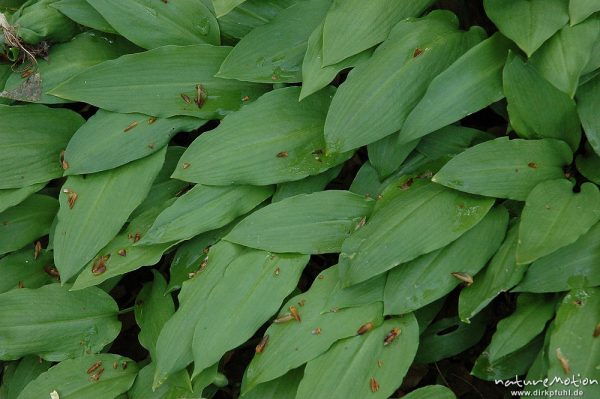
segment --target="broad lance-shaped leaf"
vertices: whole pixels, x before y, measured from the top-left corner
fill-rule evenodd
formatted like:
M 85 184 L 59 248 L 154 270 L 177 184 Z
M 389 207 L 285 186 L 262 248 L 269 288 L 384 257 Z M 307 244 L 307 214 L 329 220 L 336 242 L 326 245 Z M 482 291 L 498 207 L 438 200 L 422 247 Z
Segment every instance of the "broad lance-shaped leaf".
M 169 318 L 175 313 L 175 306 L 171 295 L 165 293 L 167 284 L 163 276 L 157 271 L 153 269 L 154 279 L 152 283 L 146 283 L 136 298 L 135 315 L 136 321 L 140 328 L 138 338 L 141 345 L 149 351 L 152 359 L 156 359 L 156 344 L 160 331 Z
M 338 166 L 330 169 L 317 175 L 312 175 L 300 180 L 282 183 L 278 184 L 275 192 L 272 198 L 272 203 L 277 202 L 290 197 L 301 194 L 309 194 L 320 191 L 323 191 L 329 183 L 337 177 L 342 169 L 343 165 L 338 165 Z
M 407 399 L 456 399 L 456 397 L 452 390 L 451 390 L 445 386 L 439 385 L 429 385 L 415 390 L 409 393 L 402 398 Z
M 494 22 L 502 34 L 514 41 L 529 57 L 548 39 L 562 27 L 568 23 L 569 19 L 567 0 L 484 0 L 484 5 L 487 16 Z
M 129 399 L 169 399 L 195 397 L 202 397 L 202 390 L 192 392 L 192 384 L 187 369 L 175 374 L 162 385 L 153 391 L 152 386 L 152 382 L 155 371 L 154 363 L 150 363 L 140 370 L 131 388 L 127 393 Z M 209 384 L 213 382 L 210 380 Z
M 192 45 L 190 46 L 166 46 L 136 54 L 125 55 L 117 59 L 104 62 L 87 69 L 53 89 L 49 94 L 70 100 L 86 102 L 106 110 L 124 113 L 141 113 L 158 117 L 169 117 L 177 115 L 186 115 L 206 119 L 222 118 L 228 113 L 236 110 L 246 101 L 255 99 L 267 90 L 267 86 L 229 81 L 214 77 L 219 66 L 232 48 L 207 45 Z M 203 105 L 201 100 L 206 96 Z
M 572 162 L 572 152 L 568 145 L 562 141 L 551 139 L 529 140 L 515 139 L 511 140 L 507 137 L 503 137 L 482 143 L 468 149 L 451 160 L 431 179 L 435 182 L 454 189 L 470 193 L 524 201 L 535 186 L 543 181 L 564 178 L 563 168 Z
M 550 339 L 548 354 L 549 363 L 548 376 L 549 380 L 559 377 L 569 381 L 572 377 L 600 381 L 600 288 L 587 288 L 574 290 L 565 296 L 562 303 L 558 309 Z M 583 391 L 583 397 L 595 397 L 600 396 L 600 384 L 591 384 L 577 388 Z M 552 386 L 558 389 L 569 389 L 572 385 L 565 381 Z
M 589 180 L 597 185 L 600 184 L 600 157 L 596 153 L 589 149 L 585 155 L 581 154 L 577 155 L 576 160 L 576 167 L 579 173 Z
M 400 130 L 406 118 L 425 93 L 432 79 L 443 71 L 465 52 L 483 39 L 483 33 L 478 27 L 466 32 L 456 31 L 455 16 L 450 17 L 446 12 L 435 12 L 422 19 L 403 21 L 397 24 L 386 41 L 376 49 L 372 57 L 352 70 L 347 79 L 339 88 L 332 102 L 325 126 L 325 135 L 328 151 L 335 152 L 344 152 L 378 140 Z
M 323 22 L 311 34 L 308 41 L 306 53 L 303 60 L 302 67 L 302 87 L 299 99 L 301 100 L 310 95 L 325 87 L 334 80 L 338 73 L 345 69 L 355 66 L 368 59 L 372 53 L 371 49 L 365 50 L 344 60 L 328 66 L 322 66 L 323 52 Z
M 479 130 L 462 126 L 453 125 L 449 125 L 427 135 L 420 140 L 416 150 L 429 158 L 434 160 L 449 156 L 453 157 L 463 152 L 468 148 L 480 143 L 497 137 L 489 133 Z
M 361 282 L 419 256 L 443 247 L 456 239 L 480 222 L 495 202 L 491 199 L 468 195 L 420 180 L 418 180 L 374 213 L 369 221 L 344 241 L 339 260 L 342 279 L 346 286 Z
M 387 275 L 385 273 L 374 277 L 366 281 L 348 287 L 344 287 L 338 276 L 338 281 L 336 285 L 332 290 L 332 294 L 324 305 L 323 310 L 325 312 L 335 309 L 340 309 L 356 307 L 367 305 L 378 302 L 383 302 L 384 296 L 384 291 Z
M 562 248 L 536 261 L 528 268 L 527 273 L 519 285 L 511 291 L 516 292 L 529 292 L 540 293 L 566 291 L 576 288 L 594 287 L 600 285 L 600 223 L 596 223 L 592 228 L 573 243 Z M 559 228 L 567 228 L 568 226 L 563 225 Z
M 134 43 L 146 49 L 150 49 L 168 45 L 220 44 L 220 35 L 219 28 L 216 18 L 211 12 L 201 1 L 189 0 L 183 0 L 160 2 L 149 0 L 130 0 L 126 2 L 118 0 L 87 0 L 118 33 Z
M 195 130 L 207 122 L 200 119 L 189 117 L 155 118 L 140 114 L 121 114 L 100 109 L 95 115 L 88 119 L 84 125 L 78 129 L 69 142 L 64 154 L 64 159 L 68 164 L 66 175 L 93 173 L 115 168 L 137 159 L 142 158 L 162 149 L 176 133 Z
M 240 397 L 240 399 L 295 399 L 298 387 L 303 377 L 304 367 L 300 367 L 290 371 L 283 376 L 273 380 L 260 384 L 255 388 Z
M 521 349 L 537 336 L 544 331 L 547 321 L 554 317 L 555 303 L 550 297 L 542 295 L 522 294 L 518 296 L 517 304 L 517 308 L 514 313 L 500 321 L 490 343 L 486 349 L 488 361 L 492 364 L 506 356 Z
M 208 258 L 191 277 L 188 281 L 184 282 L 178 298 L 180 306 L 174 315 L 167 322 L 162 329 L 157 342 L 156 365 L 153 387 L 157 388 L 171 375 L 185 368 L 193 361 L 192 350 L 192 343 L 195 326 L 204 314 L 204 307 L 198 305 L 203 303 L 222 278 L 229 265 L 243 254 L 245 249 L 240 246 L 223 241 L 221 241 L 210 248 Z
M 121 324 L 117 318 L 118 306 L 108 294 L 98 288 L 90 288 L 84 291 L 69 292 L 67 287 L 62 287 L 58 284 L 50 284 L 37 289 L 24 288 L 0 294 L 0 360 L 13 360 L 29 354 L 35 354 L 46 360 L 59 361 L 73 357 L 81 356 L 87 352 L 98 352 L 115 339 L 120 330 Z M 49 325 L 53 328 L 43 328 Z
M 587 17 L 600 10 L 600 3 L 594 0 L 570 0 L 569 5 L 570 25 L 572 26 L 579 23 L 579 22 L 584 21 Z
M 221 280 L 202 303 L 194 305 L 203 308 L 202 315 L 195 326 L 192 348 L 194 357 L 194 376 L 218 361 L 228 351 L 237 347 L 249 339 L 277 310 L 283 301 L 295 288 L 303 270 L 309 260 L 309 256 L 297 254 L 276 255 L 263 251 L 249 249 L 231 263 L 225 272 Z
M 404 143 L 411 142 L 416 139 L 459 120 L 466 116 L 482 109 L 504 97 L 502 86 L 502 72 L 511 43 L 501 34 L 497 33 L 472 48 L 436 77 L 432 81 L 423 97 L 406 119 L 399 134 L 399 142 Z
M 51 7 L 58 9 L 64 15 L 81 25 L 86 26 L 99 31 L 109 33 L 117 33 L 113 27 L 103 18 L 101 14 L 86 1 L 76 0 L 60 0 L 52 3 Z
M 236 7 L 247 0 L 212 0 L 216 14 L 217 17 L 221 17 L 227 14 L 231 11 Z
M 456 240 L 443 248 L 420 257 L 410 262 L 402 264 L 391 270 L 388 276 L 384 294 L 385 314 L 405 314 L 421 308 L 451 292 L 461 281 L 451 274 L 457 272 L 473 276 L 478 273 L 501 245 L 508 223 L 508 213 L 505 208 L 499 207 L 489 211 L 487 215 L 476 225 Z
M 129 272 L 139 269 L 140 267 L 153 265 L 159 262 L 164 252 L 177 243 L 171 242 L 145 246 L 136 246 L 136 240 L 140 237 L 144 237 L 156 218 L 165 207 L 172 203 L 172 198 L 160 206 L 155 207 L 143 212 L 130 221 L 125 228 L 117 235 L 86 264 L 73 284 L 72 291 L 100 284 L 114 277 L 123 275 Z M 99 274 L 96 270 L 100 261 L 103 261 L 103 272 Z
M 389 319 L 376 328 L 359 335 L 336 342 L 327 352 L 308 362 L 306 366 L 304 376 L 298 388 L 297 399 L 327 399 L 336 397 L 343 398 L 365 398 L 386 399 L 398 388 L 407 372 L 415 356 L 419 342 L 419 327 L 413 314 L 409 314 L 399 318 Z M 400 329 L 397 336 L 388 346 L 384 342 L 384 338 L 396 329 Z M 372 388 L 376 384 L 377 388 Z
M 108 60 L 113 59 L 128 53 L 140 51 L 140 49 L 121 37 L 93 32 L 84 32 L 69 42 L 51 46 L 47 59 L 38 60 L 36 72 L 40 74 L 42 97 L 37 102 L 47 104 L 56 104 L 69 102 L 46 93 L 73 76 L 92 66 Z M 15 72 L 9 78 L 4 89 L 9 91 L 15 89 L 24 82 L 21 72 Z M 31 101 L 27 98 L 12 98 L 22 101 Z
M 544 335 L 540 334 L 520 349 L 501 358 L 491 363 L 488 358 L 488 354 L 485 350 L 476 360 L 470 374 L 485 381 L 508 380 L 516 375 L 527 375 L 527 380 L 531 381 L 534 379 L 529 377 L 529 372 L 533 369 L 535 361 L 543 347 L 544 339 Z M 531 386 L 526 387 L 531 389 Z
M 32 45 L 39 44 L 44 41 L 49 43 L 64 42 L 68 41 L 80 31 L 78 26 L 51 6 L 55 0 L 40 0 L 38 1 L 20 1 L 13 4 L 15 12 L 12 15 L 8 14 L 10 26 L 18 27 L 17 33 L 20 43 L 26 43 Z
M 197 185 L 176 200 L 173 204 L 158 215 L 152 226 L 139 243 L 139 245 L 145 245 L 169 242 L 188 239 L 199 234 L 222 227 L 250 211 L 272 195 L 274 189 L 270 186 L 263 187 L 251 186 L 211 186 Z
M 56 199 L 45 195 L 38 194 L 34 194 L 19 204 L 0 213 L 0 255 L 19 249 L 36 239 L 47 234 L 50 230 L 54 218 L 58 210 L 58 205 Z
M 84 119 L 76 113 L 67 109 L 49 108 L 39 105 L 12 106 L 0 105 L 0 119 L 2 123 L 0 127 L 0 189 L 25 187 L 38 183 L 42 183 L 61 176 L 63 172 L 60 161 L 60 153 L 66 146 L 73 133 L 84 123 Z
M 28 288 L 38 288 L 49 283 L 56 282 L 56 278 L 50 275 L 47 271 L 52 263 L 52 251 L 43 251 L 35 257 L 34 245 L 31 245 L 19 251 L 10 254 L 0 259 L 0 274 L 2 278 L 0 281 L 0 294 L 13 289 L 17 289 L 21 287 Z
M 293 83 L 302 81 L 301 70 L 302 63 L 306 50 L 309 37 L 313 31 L 321 22 L 331 3 L 331 0 L 310 0 L 299 2 L 282 11 L 271 21 L 250 31 L 234 48 L 223 62 L 216 76 L 223 78 L 243 81 L 269 83 Z
M 47 398 L 51 392 L 58 392 L 60 399 L 74 399 L 78 398 L 95 399 L 114 399 L 119 397 L 129 389 L 135 380 L 138 370 L 137 364 L 129 359 L 119 355 L 107 353 L 80 357 L 66 360 L 54 366 L 27 385 L 17 399 L 28 399 Z M 85 371 L 98 362 L 102 365 L 96 369 L 99 379 L 89 378 L 96 373 L 89 374 Z M 118 368 L 112 368 L 116 361 Z M 103 371 L 99 372 L 101 366 Z
M 44 187 L 46 183 L 40 183 L 20 188 L 8 189 L 0 189 L 0 212 L 17 205 L 24 201 L 27 198 Z
M 600 191 L 597 186 L 592 183 L 586 183 L 582 184 L 578 193 L 573 193 L 573 183 L 565 179 L 542 182 L 533 189 L 529 195 L 522 213 L 519 231 L 519 240 L 516 254 L 518 263 L 530 263 L 561 248 L 574 242 L 600 220 Z
M 269 22 L 285 9 L 299 2 L 299 0 L 246 0 L 227 14 L 218 18 L 220 29 L 222 36 L 237 39 L 241 39 L 256 27 L 264 25 Z M 204 0 L 206 6 L 212 0 Z
M 241 221 L 224 239 L 244 246 L 277 252 L 288 252 L 308 254 L 330 253 L 339 252 L 343 242 L 351 233 L 365 223 L 372 210 L 374 201 L 348 191 L 333 190 L 295 196 L 267 206 L 253 213 Z
M 395 172 L 404 162 L 419 143 L 419 139 L 414 140 L 406 143 L 399 143 L 398 140 L 399 133 L 395 133 L 370 144 L 367 147 L 369 161 L 376 170 L 380 178 L 383 179 Z
M 596 77 L 580 87 L 577 92 L 577 110 L 588 141 L 596 154 L 600 154 L 600 116 L 597 111 L 597 110 L 600 105 L 600 75 L 596 76 Z
M 134 209 L 143 201 L 163 163 L 166 149 L 150 156 L 115 169 L 96 174 L 84 176 L 70 176 L 64 184 L 59 197 L 60 206 L 54 239 L 54 255 L 55 263 L 61 275 L 61 280 L 63 284 L 80 271 L 111 239 L 115 237 Z
M 339 280 L 337 267 L 330 267 L 317 277 L 309 290 L 290 299 L 282 308 L 281 313 L 286 314 L 293 305 L 299 313 L 300 322 L 293 320 L 286 323 L 273 324 L 265 331 L 265 336 L 269 336 L 267 344 L 262 351 L 256 353 L 246 372 L 242 385 L 242 393 L 245 394 L 257 385 L 277 378 L 324 353 L 338 340 L 356 335 L 356 331 L 363 325 L 371 321 L 375 327 L 382 323 L 382 304 L 379 302 L 359 307 L 350 308 L 327 312 L 322 311 L 328 299 Z
M 482 314 L 473 319 L 469 324 L 460 321 L 458 317 L 454 316 L 440 319 L 431 324 L 427 328 L 421 335 L 420 340 L 419 349 L 415 358 L 415 363 L 420 364 L 432 363 L 455 356 L 477 344 L 482 338 L 485 333 L 488 322 L 486 315 Z
M 17 362 L 10 362 L 5 365 L 3 371 L 2 385 L 0 387 L 0 395 L 5 399 L 16 399 L 20 393 L 32 380 L 36 379 L 39 375 L 48 370 L 52 363 L 45 361 L 41 361 L 40 357 L 32 356 L 26 356 Z
M 323 127 L 328 107 L 333 95 L 333 88 L 324 90 L 298 103 L 299 87 L 289 87 L 272 91 L 260 97 L 257 101 L 226 117 L 218 127 L 199 136 L 188 148 L 182 157 L 173 177 L 181 180 L 210 185 L 250 184 L 263 185 L 298 180 L 308 176 L 321 173 L 351 157 L 353 153 L 335 154 L 326 154 L 323 133 Z
M 553 138 L 562 140 L 568 143 L 573 150 L 577 149 L 581 135 L 581 130 L 575 102 L 566 94 L 562 92 L 542 77 L 531 64 L 526 64 L 517 56 L 511 54 L 503 71 L 504 85 L 504 90 L 508 104 L 507 108 L 511 125 L 519 136 L 526 138 Z
M 460 319 L 464 322 L 470 322 L 469 320 L 486 306 L 498 295 L 502 292 L 506 292 L 520 282 L 528 266 L 516 264 L 516 251 L 518 236 L 518 225 L 513 225 L 508 231 L 503 243 L 494 256 L 487 267 L 480 273 L 474 276 L 474 282 L 470 286 L 463 288 L 459 296 L 458 309 Z
M 544 78 L 570 97 L 574 96 L 580 77 L 586 68 L 600 37 L 600 18 L 595 17 L 575 26 L 565 26 L 546 42 L 531 58 L 531 63 L 540 73 Z
M 366 2 L 362 0 L 334 0 L 324 20 L 323 37 L 323 66 L 335 64 L 376 45 L 385 40 L 394 26 L 399 22 L 410 17 L 418 17 L 436 0 L 417 0 L 405 2 L 398 2 L 394 0 L 374 0 Z

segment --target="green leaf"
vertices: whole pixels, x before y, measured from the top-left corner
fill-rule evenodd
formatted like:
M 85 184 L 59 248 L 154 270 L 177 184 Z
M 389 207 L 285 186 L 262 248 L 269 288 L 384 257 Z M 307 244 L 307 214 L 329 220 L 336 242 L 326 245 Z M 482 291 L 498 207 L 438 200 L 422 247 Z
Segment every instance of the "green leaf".
M 359 328 L 367 322 L 372 322 L 376 326 L 382 322 L 382 306 L 381 302 L 354 308 L 343 309 L 336 312 L 321 312 L 332 290 L 338 282 L 336 267 L 331 267 L 320 274 L 308 291 L 292 298 L 282 307 L 282 312 L 287 312 L 290 306 L 296 306 L 301 318 L 301 322 L 291 321 L 286 323 L 272 324 L 265 333 L 269 338 L 267 345 L 261 353 L 257 353 L 248 367 L 242 385 L 242 393 L 245 394 L 259 384 L 278 378 L 290 370 L 300 366 L 327 351 L 333 343 L 341 339 L 354 336 Z
M 86 26 L 99 31 L 109 33 L 117 33 L 115 29 L 106 21 L 103 16 L 85 0 L 59 0 L 50 5 L 52 7 L 57 9 L 64 15 L 81 25 Z
M 484 0 L 484 5 L 487 15 L 504 35 L 514 41 L 529 57 L 549 38 L 569 21 L 568 6 L 566 0 Z
M 155 390 L 152 389 L 152 382 L 155 371 L 154 363 L 150 363 L 141 369 L 138 374 L 133 385 L 128 393 L 128 399 L 170 399 L 185 398 L 191 396 L 191 381 L 187 369 L 175 374 L 162 385 Z M 201 395 L 201 392 L 195 392 L 196 394 Z
M 25 97 L 11 97 L 16 100 L 35 102 L 47 104 L 56 104 L 69 102 L 46 93 L 65 81 L 90 67 L 105 61 L 110 60 L 131 52 L 140 51 L 137 47 L 120 37 L 94 32 L 84 32 L 69 42 L 52 46 L 46 59 L 38 60 L 36 72 L 40 74 L 42 95 L 38 101 L 32 101 Z M 5 90 L 17 89 L 24 81 L 20 72 L 14 72 L 6 83 Z
M 284 10 L 269 22 L 252 30 L 238 43 L 223 62 L 216 76 L 223 78 L 254 82 L 271 83 L 275 82 L 288 83 L 300 82 L 302 78 L 301 71 L 302 61 L 306 51 L 309 37 L 313 31 L 321 22 L 332 0 L 309 0 L 297 3 Z
M 139 243 L 139 245 L 145 245 L 169 242 L 188 239 L 199 234 L 222 227 L 239 217 L 247 213 L 272 195 L 273 189 L 269 186 L 264 187 L 248 186 L 227 186 L 221 187 L 198 185 L 180 197 L 170 206 L 158 215 L 152 226 Z
M 436 1 L 432 0 L 419 0 L 404 2 L 398 2 L 394 0 L 375 0 L 367 2 L 360 0 L 334 0 L 332 6 L 325 17 L 323 32 L 323 66 L 335 64 L 376 45 L 385 40 L 394 26 L 399 22 L 410 17 L 417 17 Z
M 383 179 L 395 172 L 417 146 L 419 143 L 419 139 L 404 143 L 400 143 L 398 139 L 400 133 L 396 133 L 385 137 L 375 142 L 368 144 L 367 148 L 370 164 L 377 170 L 379 177 Z
M 549 360 L 548 379 L 553 380 L 556 376 L 568 381 L 574 376 L 600 381 L 600 369 L 599 365 L 600 353 L 600 340 L 597 333 L 598 329 L 600 309 L 600 288 L 587 288 L 574 290 L 565 296 L 562 303 L 558 309 L 555 321 L 555 326 L 551 334 L 548 353 Z M 600 395 L 600 384 L 591 384 L 577 388 L 583 391 L 583 397 L 595 397 Z M 554 384 L 552 388 L 561 389 L 568 389 L 569 381 L 563 383 Z
M 562 140 L 568 143 L 573 150 L 577 149 L 581 135 L 581 130 L 575 102 L 566 94 L 560 91 L 541 76 L 531 64 L 524 63 L 519 57 L 510 55 L 503 73 L 505 94 L 508 102 L 508 110 L 511 125 L 520 137 L 533 139 L 542 138 L 553 138 Z
M 310 95 L 325 87 L 334 80 L 338 73 L 347 68 L 353 67 L 370 58 L 372 53 L 371 49 L 363 51 L 344 60 L 334 64 L 326 66 L 322 66 L 323 52 L 323 22 L 311 34 L 308 41 L 306 53 L 303 60 L 302 67 L 302 87 L 299 99 L 301 100 Z
M 570 0 L 569 5 L 570 25 L 572 26 L 581 22 L 594 13 L 600 10 L 600 4 L 594 0 Z
M 338 166 L 327 170 L 319 174 L 310 176 L 300 180 L 288 182 L 285 182 L 278 184 L 275 192 L 272 198 L 272 202 L 277 202 L 290 197 L 301 194 L 309 194 L 320 191 L 323 191 L 329 183 L 337 177 L 342 169 L 342 165 L 338 165 Z
M 492 135 L 476 129 L 461 126 L 449 125 L 427 135 L 420 140 L 416 150 L 422 154 L 433 160 L 448 156 L 453 157 L 461 153 L 472 146 L 496 137 Z
M 446 247 L 422 256 L 410 262 L 401 265 L 391 270 L 388 276 L 385 288 L 384 300 L 385 314 L 405 314 L 423 307 L 446 295 L 459 285 L 460 281 L 451 274 L 455 272 L 466 273 L 472 276 L 478 273 L 501 245 L 508 223 L 508 213 L 504 207 L 498 207 L 493 209 L 474 227 Z
M 296 395 L 299 384 L 303 377 L 304 370 L 303 366 L 290 371 L 283 376 L 273 380 L 260 384 L 255 388 L 246 394 L 241 396 L 240 399 L 296 399 Z
M 360 168 L 350 186 L 349 191 L 361 195 L 363 195 L 368 198 L 376 198 L 378 194 L 382 191 L 384 187 L 379 179 L 378 171 L 373 167 L 369 161 L 366 161 Z
M 431 363 L 454 356 L 464 351 L 478 343 L 485 333 L 487 320 L 483 315 L 479 315 L 468 324 L 460 321 L 458 317 L 451 317 L 440 319 L 429 326 L 420 338 L 420 345 L 415 360 L 416 363 Z
M 134 382 L 138 369 L 137 365 L 129 359 L 115 354 L 100 354 L 96 355 L 85 356 L 74 359 L 66 360 L 54 366 L 27 385 L 17 399 L 30 399 L 47 398 L 50 392 L 57 392 L 61 399 L 74 399 L 78 398 L 93 399 L 113 399 L 127 391 Z M 101 362 L 103 370 L 98 381 L 94 381 L 86 371 L 97 362 Z M 116 369 L 112 368 L 115 362 L 119 365 Z
M 599 75 L 582 86 L 580 86 L 577 92 L 577 110 L 587 138 L 589 143 L 592 147 L 596 154 L 600 154 L 600 117 L 597 112 L 598 106 L 600 103 L 600 75 Z
M 468 322 L 473 316 L 477 314 L 493 300 L 498 295 L 502 292 L 506 292 L 519 283 L 526 271 L 528 265 L 517 265 L 515 256 L 518 238 L 518 225 L 514 225 L 509 230 L 501 246 L 492 259 L 488 266 L 480 273 L 475 276 L 473 284 L 461 290 L 458 303 L 458 310 L 460 318 L 463 322 Z
M 8 255 L 0 259 L 0 294 L 19 287 L 34 288 L 38 288 L 42 286 L 57 281 L 52 277 L 44 270 L 52 261 L 52 251 L 42 251 L 35 259 L 33 246 L 29 246 L 19 251 Z
M 295 288 L 304 268 L 309 260 L 308 256 L 296 254 L 285 255 L 273 254 L 263 251 L 248 249 L 230 264 L 219 282 L 203 302 L 194 306 L 201 307 L 202 316 L 195 326 L 192 347 L 194 359 L 194 376 L 218 361 L 228 351 L 235 348 L 248 340 L 277 310 L 283 301 Z
M 246 0 L 226 15 L 222 16 L 218 20 L 222 36 L 240 39 L 247 35 L 250 31 L 259 26 L 266 24 L 274 18 L 282 11 L 294 4 L 300 0 Z
M 444 386 L 440 385 L 430 385 L 415 390 L 409 393 L 402 398 L 407 399 L 456 399 L 455 394 L 448 388 Z
M 400 192 L 385 205 L 375 212 L 369 221 L 344 241 L 339 261 L 343 281 L 346 286 L 358 283 L 426 253 L 434 251 L 452 242 L 481 221 L 493 204 L 493 200 L 469 195 L 452 190 L 421 180 L 416 180 L 409 188 Z
M 578 155 L 576 159 L 576 166 L 578 171 L 587 179 L 596 184 L 600 184 L 600 157 L 594 153 L 590 153 L 584 156 Z
M 478 378 L 488 381 L 505 380 L 510 380 L 516 375 L 526 375 L 534 363 L 536 358 L 543 346 L 544 336 L 540 335 L 534 339 L 519 350 L 509 354 L 491 363 L 488 357 L 488 353 L 484 351 L 477 359 L 470 373 Z M 528 374 L 527 379 L 529 381 L 538 379 L 530 378 Z M 530 389 L 533 385 L 526 387 Z
M 323 127 L 327 110 L 334 89 L 324 90 L 299 103 L 298 101 L 299 87 L 288 87 L 265 94 L 254 103 L 249 105 L 225 118 L 217 128 L 201 135 L 190 145 L 182 157 L 173 177 L 182 180 L 212 185 L 249 184 L 264 185 L 301 179 L 308 176 L 321 173 L 343 162 L 352 156 L 352 153 L 336 154 L 326 154 L 323 136 Z
M 75 112 L 65 109 L 53 109 L 38 105 L 12 106 L 0 105 L 0 119 L 3 123 L 0 127 L 0 189 L 25 187 L 38 183 L 42 183 L 61 176 L 63 172 L 60 162 L 60 151 L 64 149 L 74 132 L 84 123 L 84 119 Z
M 166 292 L 170 292 L 181 288 L 182 284 L 197 272 L 206 258 L 209 248 L 220 240 L 231 228 L 236 222 L 232 222 L 231 224 L 219 229 L 207 232 L 197 236 L 181 244 L 177 249 L 170 267 L 169 274 L 169 283 Z M 145 247 L 135 247 L 143 250 Z
M 349 287 L 343 287 L 341 282 L 338 276 L 338 282 L 334 288 L 325 305 L 322 311 L 332 311 L 336 309 L 340 309 L 356 307 L 367 305 L 378 302 L 383 302 L 384 298 L 384 290 L 387 274 L 381 274 L 363 282 Z
M 161 330 L 164 325 L 167 321 L 175 312 L 175 306 L 171 295 L 165 293 L 167 284 L 163 276 L 157 271 L 153 269 L 154 278 L 153 282 L 144 284 L 142 289 L 137 296 L 135 310 L 135 319 L 140 328 L 138 338 L 141 345 L 149 351 L 152 359 L 156 359 L 156 343 Z
M 600 285 L 600 224 L 596 223 L 590 230 L 573 243 L 558 250 L 536 261 L 528 268 L 527 273 L 519 285 L 512 291 L 531 292 L 540 293 L 566 291 L 576 288 L 592 287 Z M 561 228 L 567 228 L 564 224 Z
M 502 86 L 502 72 L 511 43 L 503 36 L 498 33 L 478 44 L 469 50 L 445 70 L 433 79 L 424 96 L 407 117 L 400 131 L 399 138 L 400 143 L 411 142 L 427 134 L 459 120 L 466 116 L 482 109 L 504 97 Z
M 594 47 L 600 38 L 600 18 L 590 18 L 586 22 L 573 26 L 565 26 L 550 39 L 531 57 L 531 63 L 540 73 L 546 79 L 563 92 L 573 97 L 579 83 L 579 79 L 590 60 Z
M 517 308 L 514 313 L 500 321 L 490 343 L 486 349 L 488 356 L 488 361 L 492 364 L 501 359 L 523 348 L 538 335 L 544 331 L 547 322 L 554 316 L 555 308 L 555 302 L 548 297 L 543 295 L 522 294 L 518 296 L 517 304 Z
M 508 136 L 485 142 L 470 148 L 452 159 L 433 177 L 433 181 L 451 188 L 470 193 L 524 201 L 532 189 L 542 181 L 555 179 L 564 178 L 563 167 L 572 163 L 572 153 L 569 147 L 564 142 L 552 139 L 530 140 L 514 139 L 510 141 Z
M 212 0 L 217 17 L 221 17 L 227 14 L 231 11 L 236 7 L 245 2 L 247 0 Z
M 172 242 L 146 246 L 136 246 L 136 236 L 144 237 L 159 213 L 173 201 L 169 201 L 161 206 L 147 210 L 129 222 L 126 228 L 113 238 L 98 252 L 98 256 L 93 258 L 85 265 L 75 281 L 72 288 L 74 290 L 80 289 L 101 284 L 113 277 L 120 276 L 144 266 L 153 265 L 159 262 L 164 252 L 177 243 Z M 104 266 L 105 270 L 102 274 L 93 273 L 101 257 L 105 258 Z
M 220 34 L 217 20 L 207 7 L 203 5 L 201 1 L 187 0 L 168 1 L 167 3 L 148 0 L 130 0 L 126 2 L 118 0 L 87 0 L 117 32 L 132 42 L 146 49 L 150 49 L 168 45 L 220 44 Z
M 51 6 L 56 0 L 28 0 L 12 15 L 10 15 L 10 24 L 19 28 L 18 33 L 19 39 L 30 45 L 34 45 L 39 44 L 44 41 L 51 42 L 65 42 L 71 39 L 79 30 L 76 24 L 67 18 Z
M 21 392 L 29 382 L 37 378 L 39 375 L 48 370 L 51 365 L 49 362 L 44 361 L 40 361 L 40 358 L 35 356 L 26 356 L 17 363 L 12 363 L 16 366 L 11 369 L 5 369 L 3 375 L 3 386 L 4 392 L 0 391 L 0 396 L 4 399 L 16 399 Z
M 343 241 L 355 230 L 365 223 L 366 219 L 370 214 L 373 206 L 373 201 L 348 191 L 332 190 L 294 196 L 267 206 L 253 213 L 240 222 L 224 239 L 245 246 L 276 252 L 291 252 L 307 254 L 333 253 L 340 251 Z
M 115 339 L 119 332 L 121 324 L 117 318 L 118 306 L 110 296 L 100 289 L 92 288 L 77 292 L 69 292 L 67 287 L 62 287 L 58 284 L 50 284 L 37 289 L 24 288 L 0 294 L 0 360 L 13 360 L 29 354 L 35 354 L 46 360 L 58 361 L 92 352 L 98 352 Z
M 574 242 L 600 220 L 600 191 L 597 186 L 591 183 L 582 184 L 578 193 L 573 193 L 573 183 L 565 179 L 542 182 L 532 190 L 527 199 L 522 215 L 519 231 L 519 240 L 516 254 L 518 263 L 530 263 L 561 248 Z
M 361 335 L 357 335 L 337 342 L 325 353 L 307 363 L 304 376 L 298 388 L 297 399 L 325 399 L 337 397 L 344 398 L 388 398 L 400 385 L 410 366 L 416 353 L 419 342 L 419 329 L 415 318 L 411 313 L 401 318 L 388 319 L 378 327 Z M 384 339 L 395 327 L 400 329 L 399 335 L 388 345 L 384 345 Z M 377 390 L 372 389 L 373 379 L 378 386 Z
M 34 240 L 48 233 L 58 209 L 57 202 L 54 198 L 44 195 L 34 194 L 19 204 L 0 213 L 0 255 L 17 250 L 23 247 Z
M 40 183 L 20 188 L 10 189 L 0 189 L 0 212 L 2 212 L 9 208 L 17 205 L 24 201 L 27 198 L 44 187 L 46 183 Z
M 434 77 L 444 70 L 456 59 L 481 39 L 481 32 L 476 29 L 466 33 L 456 31 L 457 21 L 455 15 L 439 10 L 422 19 L 403 21 L 397 24 L 386 41 L 376 49 L 371 58 L 352 70 L 347 79 L 339 88 L 332 102 L 325 125 L 325 137 L 329 152 L 344 152 L 371 143 L 400 130 L 407 116 L 425 93 L 428 85 Z M 416 49 L 423 51 L 419 56 L 414 57 Z M 373 77 L 384 77 L 379 80 Z
M 133 211 L 145 198 L 164 160 L 165 149 L 150 156 L 115 169 L 87 176 L 69 176 L 65 183 L 59 196 L 60 206 L 54 239 L 54 259 L 63 283 L 79 272 L 108 242 L 115 237 Z
M 119 114 L 100 109 L 73 135 L 64 153 L 64 158 L 68 163 L 67 175 L 93 173 L 115 168 L 135 160 L 149 155 L 165 147 L 173 136 L 179 132 L 195 130 L 207 122 L 200 119 L 188 117 L 158 118 L 153 118 L 140 114 Z
M 137 54 L 132 54 L 98 64 L 73 77 L 52 90 L 49 94 L 66 99 L 85 102 L 110 111 L 125 113 L 137 112 L 158 117 L 169 117 L 177 115 L 186 115 L 206 119 L 222 118 L 226 114 L 239 108 L 247 97 L 253 100 L 266 91 L 266 86 L 228 81 L 213 77 L 219 66 L 231 48 L 206 45 L 193 45 L 191 46 L 165 46 Z M 200 83 L 208 97 L 200 109 L 194 101 L 197 96 L 197 88 Z
M 204 307 L 198 305 L 204 303 L 210 294 L 221 280 L 230 264 L 244 252 L 244 248 L 227 242 L 222 241 L 210 248 L 207 263 L 201 268 L 187 281 L 183 283 L 182 288 L 178 297 L 180 306 L 174 315 L 167 322 L 161 331 L 157 343 L 156 366 L 153 387 L 156 388 L 164 382 L 168 376 L 184 368 L 193 361 L 192 350 L 192 344 L 195 327 L 198 322 L 204 315 Z

